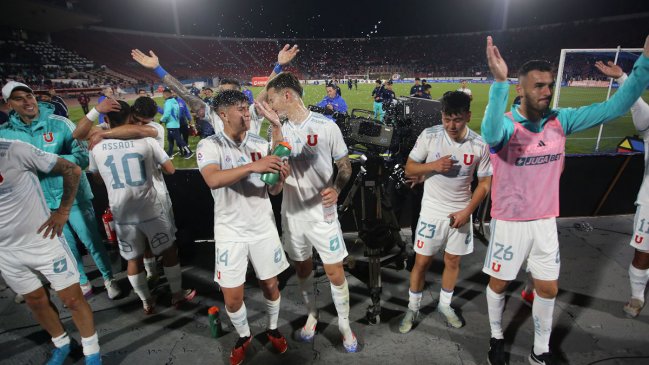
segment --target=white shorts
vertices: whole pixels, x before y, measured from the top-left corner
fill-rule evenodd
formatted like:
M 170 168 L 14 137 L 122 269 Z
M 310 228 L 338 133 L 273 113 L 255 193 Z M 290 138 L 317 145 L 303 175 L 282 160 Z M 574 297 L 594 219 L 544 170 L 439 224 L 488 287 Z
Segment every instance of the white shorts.
M 175 234 L 177 231 L 175 224 L 175 219 L 171 199 L 169 193 L 166 191 L 158 194 L 158 199 L 162 205 L 163 213 L 167 215 L 167 218 L 171 224 L 171 232 Z
M 414 251 L 418 254 L 426 256 L 433 256 L 446 242 L 445 252 L 458 256 L 470 254 L 473 250 L 473 226 L 471 216 L 468 223 L 461 227 L 456 229 L 450 227 L 450 218 L 425 217 L 420 216 L 417 226 L 415 240 Z
M 169 219 L 169 215 L 165 213 L 156 218 L 136 224 L 115 224 L 115 229 L 118 241 L 121 256 L 126 260 L 133 260 L 143 255 L 147 242 L 148 242 L 152 252 L 155 256 L 159 256 L 166 250 L 172 246 L 176 239 L 175 234 L 175 227 Z
M 284 249 L 291 260 L 296 261 L 304 261 L 308 259 L 312 256 L 312 248 L 315 247 L 323 263 L 328 264 L 333 264 L 341 262 L 348 255 L 338 219 L 331 223 L 321 222 L 309 222 L 283 217 L 282 224 L 283 233 L 282 237 Z
M 11 289 L 18 294 L 24 295 L 32 292 L 43 286 L 36 272 L 40 272 L 50 283 L 54 290 L 59 291 L 79 283 L 79 273 L 77 268 L 76 261 L 63 237 L 56 237 L 52 239 L 44 239 L 38 234 L 39 246 L 24 248 L 0 252 L 0 270 L 4 279 Z
M 559 279 L 560 261 L 559 246 L 556 222 L 556 218 L 546 218 L 532 221 L 505 221 L 492 219 L 490 226 L 491 232 L 490 242 L 484 264 L 483 271 L 491 276 L 501 280 L 510 281 L 514 280 L 526 259 L 529 271 L 534 279 L 550 281 Z
M 634 228 L 633 235 L 630 241 L 630 245 L 634 248 L 639 251 L 645 252 L 649 252 L 649 209 L 640 205 L 637 207 L 634 219 Z
M 289 265 L 285 255 L 278 234 L 272 236 L 258 241 L 250 242 L 215 242 L 215 274 L 214 281 L 224 288 L 232 288 L 240 286 L 244 284 L 249 260 L 252 265 L 259 280 L 266 280 L 278 275 L 286 269 Z

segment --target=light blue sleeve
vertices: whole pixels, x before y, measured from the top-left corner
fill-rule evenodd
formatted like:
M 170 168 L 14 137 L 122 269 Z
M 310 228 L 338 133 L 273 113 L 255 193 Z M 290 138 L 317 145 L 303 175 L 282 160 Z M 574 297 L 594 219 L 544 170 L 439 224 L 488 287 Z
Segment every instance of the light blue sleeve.
M 484 140 L 495 150 L 500 150 L 509 140 L 513 134 L 514 130 L 514 126 L 513 121 L 504 116 L 507 105 L 509 93 L 509 84 L 506 80 L 505 82 L 495 82 L 491 85 L 489 93 L 489 100 L 481 126 L 481 134 Z
M 166 123 L 168 122 L 172 115 L 171 115 L 173 111 L 173 106 L 169 99 L 166 102 L 165 100 L 163 115 L 160 120 L 161 122 Z
M 615 119 L 625 114 L 642 94 L 649 83 L 649 59 L 643 55 L 636 61 L 632 72 L 624 83 L 611 98 L 607 101 L 577 108 L 565 108 L 559 110 L 559 119 L 566 134 L 570 134 L 584 130 Z

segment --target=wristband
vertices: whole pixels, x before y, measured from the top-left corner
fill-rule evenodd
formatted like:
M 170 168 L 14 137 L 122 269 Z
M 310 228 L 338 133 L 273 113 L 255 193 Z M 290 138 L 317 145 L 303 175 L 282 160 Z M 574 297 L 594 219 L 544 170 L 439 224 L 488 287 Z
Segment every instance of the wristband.
M 277 62 L 273 70 L 274 73 L 278 74 L 282 72 L 282 65 L 281 65 L 278 63 Z
M 153 70 L 161 79 L 169 73 L 160 66 L 158 66 Z
M 92 122 L 96 122 L 99 118 L 100 114 L 96 109 L 96 108 L 91 109 L 86 115 L 86 118 L 92 121 Z

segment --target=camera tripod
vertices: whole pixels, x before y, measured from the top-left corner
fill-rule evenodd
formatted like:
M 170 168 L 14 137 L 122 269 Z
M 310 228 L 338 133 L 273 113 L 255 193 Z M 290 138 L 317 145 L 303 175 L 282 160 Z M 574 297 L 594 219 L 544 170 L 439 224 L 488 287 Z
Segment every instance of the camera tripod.
M 405 268 L 405 253 L 406 245 L 400 237 L 400 226 L 392 206 L 388 193 L 390 189 L 388 185 L 393 183 L 386 168 L 384 159 L 377 155 L 368 158 L 362 154 L 361 159 L 361 167 L 348 194 L 339 209 L 340 213 L 344 213 L 351 208 L 358 233 L 358 238 L 355 243 L 360 243 L 364 245 L 364 256 L 368 258 L 369 272 L 368 286 L 372 302 L 366 313 L 366 318 L 371 325 L 380 324 L 381 304 L 380 296 L 382 291 L 381 274 L 381 266 L 394 262 L 397 270 Z M 361 218 L 360 227 L 358 223 L 356 207 L 352 205 L 355 195 L 360 190 L 361 209 L 360 214 Z M 399 248 L 398 254 L 392 251 L 395 246 Z

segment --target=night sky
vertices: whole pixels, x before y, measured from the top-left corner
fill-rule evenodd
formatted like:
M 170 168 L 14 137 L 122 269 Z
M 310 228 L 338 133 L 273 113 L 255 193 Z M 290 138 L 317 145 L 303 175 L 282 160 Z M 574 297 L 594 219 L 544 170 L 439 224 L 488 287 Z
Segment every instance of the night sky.
M 190 35 L 237 37 L 300 38 L 398 36 L 466 32 L 501 29 L 505 5 L 509 1 L 508 27 L 516 27 L 545 24 L 606 16 L 649 12 L 649 0 L 604 1 L 598 0 L 420 0 L 370 1 L 350 0 L 340 1 L 273 0 L 177 0 L 181 34 Z M 102 26 L 155 32 L 174 33 L 172 0 L 82 0 L 74 4 L 77 9 L 102 17 Z

